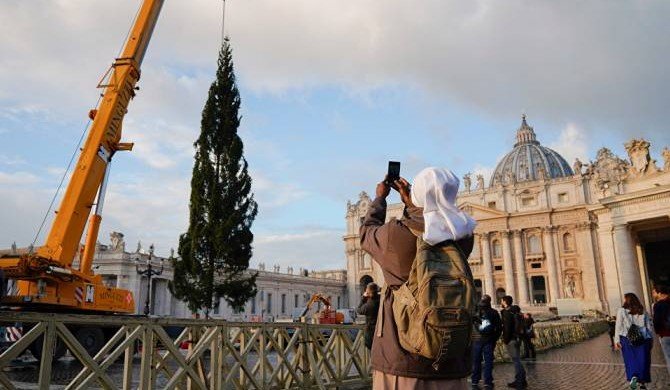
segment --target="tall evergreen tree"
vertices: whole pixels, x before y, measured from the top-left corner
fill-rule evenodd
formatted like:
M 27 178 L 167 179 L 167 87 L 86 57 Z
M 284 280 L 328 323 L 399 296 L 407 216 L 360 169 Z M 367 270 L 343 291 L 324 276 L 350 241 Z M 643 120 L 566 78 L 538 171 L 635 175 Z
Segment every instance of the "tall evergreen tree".
M 234 309 L 241 309 L 245 303 L 256 294 L 255 280 L 257 275 L 246 272 L 251 258 L 253 235 L 249 229 L 257 213 L 257 205 L 251 192 L 251 178 L 248 173 L 248 165 L 243 155 L 243 143 L 237 133 L 240 122 L 239 110 L 241 101 L 235 79 L 230 41 L 226 38 L 220 51 L 215 81 L 211 84 L 207 101 L 202 112 L 200 136 L 194 144 L 196 151 L 191 183 L 190 216 L 188 231 L 180 236 L 178 253 L 180 257 L 173 260 L 174 279 L 170 284 L 170 289 L 177 298 L 185 301 L 192 312 L 203 311 L 208 318 L 210 312 L 218 303 L 220 297 L 225 299 Z

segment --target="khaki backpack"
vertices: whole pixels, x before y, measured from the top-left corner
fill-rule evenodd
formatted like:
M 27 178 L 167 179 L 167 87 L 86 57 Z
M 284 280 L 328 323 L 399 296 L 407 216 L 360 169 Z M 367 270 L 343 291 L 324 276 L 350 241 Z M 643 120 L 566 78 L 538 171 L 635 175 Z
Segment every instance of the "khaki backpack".
M 419 235 L 417 242 L 417 252 L 407 281 L 393 292 L 393 314 L 397 328 L 400 345 L 407 351 L 434 360 L 432 366 L 436 370 L 444 359 L 468 356 L 473 326 L 472 318 L 476 307 L 474 281 L 466 257 L 454 241 L 449 241 L 443 245 L 433 246 L 425 243 Z

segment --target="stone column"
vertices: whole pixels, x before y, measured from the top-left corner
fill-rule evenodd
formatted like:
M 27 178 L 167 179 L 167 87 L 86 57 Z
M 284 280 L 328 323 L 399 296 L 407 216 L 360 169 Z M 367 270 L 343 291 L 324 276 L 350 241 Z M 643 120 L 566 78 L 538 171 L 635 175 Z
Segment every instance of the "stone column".
M 517 300 L 520 305 L 527 305 L 530 303 L 529 299 L 528 282 L 526 272 L 526 268 L 522 245 L 521 234 L 522 234 L 520 230 L 513 231 L 514 254 L 516 267 L 516 275 L 518 290 L 518 295 Z
M 543 231 L 543 244 L 546 257 L 545 261 L 547 265 L 549 280 L 549 290 L 550 296 L 548 300 L 549 303 L 554 304 L 556 299 L 560 298 L 559 293 L 559 285 L 557 268 L 556 259 L 554 251 L 554 238 L 553 234 L 554 228 L 550 226 L 545 228 Z
M 576 244 L 576 248 L 581 261 L 583 295 L 583 299 L 587 307 L 586 308 L 602 309 L 601 300 L 599 296 L 599 285 L 597 265 L 595 258 L 595 254 L 593 245 L 592 226 L 589 222 L 578 226 L 577 231 Z
M 515 288 L 514 277 L 514 271 L 510 239 L 509 237 L 510 233 L 509 231 L 501 231 L 502 241 L 502 245 L 504 265 L 505 278 L 506 286 L 506 294 L 512 296 L 516 302 L 518 299 Z
M 632 238 L 630 230 L 627 225 L 616 225 L 614 228 L 614 236 L 616 259 L 619 272 L 619 277 L 621 285 L 622 294 L 630 292 L 634 293 L 643 301 L 641 277 L 636 254 L 635 244 Z
M 613 238 L 613 228 L 611 226 L 604 226 L 600 225 L 598 229 L 600 256 L 602 262 L 604 290 L 605 294 L 606 309 L 610 315 L 614 315 L 622 303 L 622 294 L 620 286 L 618 267 L 615 252 L 615 244 Z
M 490 248 L 489 237 L 490 233 L 481 233 L 480 236 L 482 258 L 484 275 L 484 290 L 485 294 L 489 294 L 495 301 L 495 296 L 493 274 L 493 269 Z

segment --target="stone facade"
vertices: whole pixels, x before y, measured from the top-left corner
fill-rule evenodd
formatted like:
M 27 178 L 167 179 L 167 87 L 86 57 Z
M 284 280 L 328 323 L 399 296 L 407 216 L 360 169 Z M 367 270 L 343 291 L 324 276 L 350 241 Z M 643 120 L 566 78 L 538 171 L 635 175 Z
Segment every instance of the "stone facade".
M 651 281 L 670 282 L 670 268 L 658 259 L 663 250 L 670 250 L 670 152 L 663 151 L 664 165 L 660 169 L 649 153 L 649 141 L 633 140 L 625 144 L 629 157 L 623 160 L 605 147 L 599 150 L 594 161 L 584 164 L 577 159 L 570 170 L 556 152 L 539 146 L 532 128 L 527 125 L 524 117 L 514 150 L 505 156 L 494 173 L 489 186 L 485 186 L 484 178 L 478 175 L 473 189 L 471 175 L 466 173 L 457 203 L 478 221 L 475 233 L 475 247 L 469 259 L 478 290 L 497 298 L 509 293 L 526 311 L 555 305 L 562 299 L 577 299 L 584 310 L 592 309 L 613 312 L 620 306 L 624 292 L 634 292 L 649 305 Z M 348 286 L 350 296 L 358 296 L 364 282 L 374 281 L 384 283 L 380 269 L 360 248 L 358 230 L 372 199 L 363 191 L 356 203 L 348 202 L 346 215 L 347 231 L 344 237 L 349 279 Z M 531 159 L 518 150 L 524 143 L 532 143 L 536 163 L 523 165 Z M 402 204 L 389 205 L 387 219 L 402 215 Z

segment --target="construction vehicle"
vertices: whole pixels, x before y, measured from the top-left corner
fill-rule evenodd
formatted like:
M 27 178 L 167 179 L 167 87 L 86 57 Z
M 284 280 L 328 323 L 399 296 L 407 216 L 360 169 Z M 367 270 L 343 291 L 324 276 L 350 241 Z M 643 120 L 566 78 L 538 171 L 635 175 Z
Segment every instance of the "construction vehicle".
M 306 316 L 313 304 L 317 302 L 321 303 L 325 306 L 314 315 L 315 322 L 319 324 L 342 324 L 344 321 L 344 314 L 333 309 L 329 298 L 317 293 L 313 295 L 299 316 L 299 322 L 307 322 Z
M 140 74 L 140 67 L 145 54 L 164 0 L 143 0 L 120 56 L 115 60 L 98 85 L 103 91 L 97 107 L 88 113 L 92 124 L 44 245 L 27 254 L 0 257 L 0 269 L 4 274 L 4 278 L 13 280 L 16 284 L 16 293 L 3 297 L 1 301 L 3 305 L 31 311 L 105 314 L 119 313 L 135 314 L 135 301 L 131 291 L 104 285 L 101 277 L 93 272 L 92 265 L 112 159 L 117 151 L 132 151 L 133 143 L 121 142 L 122 124 L 130 101 L 135 95 Z M 106 336 L 101 328 L 82 327 L 71 330 L 89 352 L 93 352 L 102 347 Z M 41 342 L 35 342 L 31 351 L 38 356 L 41 349 Z M 81 240 L 88 220 L 86 239 L 82 247 Z M 57 347 L 55 356 L 66 351 Z M 72 266 L 78 257 L 78 266 Z

